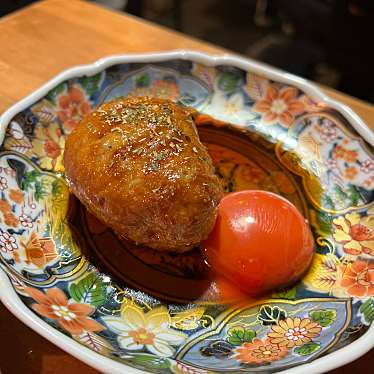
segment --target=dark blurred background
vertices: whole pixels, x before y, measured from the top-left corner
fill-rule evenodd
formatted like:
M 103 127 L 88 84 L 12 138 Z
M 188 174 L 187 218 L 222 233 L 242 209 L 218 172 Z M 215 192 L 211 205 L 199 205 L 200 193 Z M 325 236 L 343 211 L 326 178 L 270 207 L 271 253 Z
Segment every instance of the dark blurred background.
M 367 101 L 374 103 L 374 0 L 209 0 L 91 0 L 119 11 L 124 11 L 221 46 L 339 90 Z M 4 15 L 33 2 L 32 0 L 0 0 L 0 16 Z

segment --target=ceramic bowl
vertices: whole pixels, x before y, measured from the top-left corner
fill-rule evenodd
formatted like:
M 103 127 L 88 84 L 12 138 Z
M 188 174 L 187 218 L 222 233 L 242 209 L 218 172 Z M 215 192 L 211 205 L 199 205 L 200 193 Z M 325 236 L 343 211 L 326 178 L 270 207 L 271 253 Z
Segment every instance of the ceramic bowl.
M 307 81 L 252 61 L 230 56 L 216 57 L 188 51 L 107 57 L 93 64 L 67 70 L 1 115 L 0 192 L 0 295 L 4 304 L 27 325 L 66 351 L 103 372 L 114 373 L 205 373 L 256 372 L 267 373 L 284 370 L 290 373 L 314 373 L 326 371 L 359 357 L 374 345 L 374 217 L 374 179 L 373 134 L 351 109 L 329 98 Z M 159 253 L 125 243 L 87 212 L 69 193 L 64 178 L 63 154 L 65 138 L 84 115 L 106 100 L 129 95 L 146 95 L 171 99 L 183 105 L 195 107 L 203 114 L 199 129 L 202 141 L 206 143 L 226 192 L 245 189 L 265 189 L 282 195 L 294 203 L 309 221 L 315 238 L 316 248 L 312 265 L 302 281 L 292 287 L 258 300 L 222 303 L 218 285 L 206 276 L 198 249 L 179 255 Z

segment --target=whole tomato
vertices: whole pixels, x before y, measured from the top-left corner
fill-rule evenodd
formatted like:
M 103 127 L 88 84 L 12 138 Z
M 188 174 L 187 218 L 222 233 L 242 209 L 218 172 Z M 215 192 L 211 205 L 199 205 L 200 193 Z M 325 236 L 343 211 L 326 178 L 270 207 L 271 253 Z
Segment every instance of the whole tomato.
M 216 225 L 206 241 L 202 243 L 203 252 L 208 263 L 218 275 L 223 275 L 234 283 L 249 295 L 257 295 L 292 283 L 300 279 L 307 269 L 311 262 L 314 248 L 314 240 L 306 220 L 294 205 L 284 198 L 270 192 L 250 190 L 228 194 L 220 202 Z

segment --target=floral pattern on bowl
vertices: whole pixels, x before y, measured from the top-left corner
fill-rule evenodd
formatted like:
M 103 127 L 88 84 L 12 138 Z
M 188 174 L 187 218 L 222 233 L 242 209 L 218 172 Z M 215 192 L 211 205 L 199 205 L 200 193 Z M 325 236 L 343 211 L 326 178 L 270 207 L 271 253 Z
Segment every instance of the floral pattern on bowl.
M 311 201 L 316 206 L 328 212 L 334 213 L 345 211 L 351 207 L 366 205 L 372 201 L 374 186 L 374 158 L 361 139 L 353 136 L 346 129 L 339 119 L 333 117 L 327 113 L 320 112 L 315 114 L 310 114 L 303 116 L 292 126 L 291 131 L 294 137 L 287 140 L 287 147 L 291 153 L 291 157 L 298 157 L 299 161 L 297 166 L 293 170 L 293 164 L 289 163 L 283 154 L 283 158 L 286 165 L 304 178 L 304 185 Z M 320 188 L 316 188 L 314 181 L 316 177 L 320 183 Z M 284 148 L 279 143 L 280 153 L 284 152 Z
M 321 309 L 321 301 L 325 303 L 327 301 L 318 299 L 304 300 L 290 303 L 279 300 L 273 300 L 265 305 L 241 308 L 231 311 L 215 329 L 205 334 L 200 334 L 179 352 L 179 358 L 188 363 L 198 365 L 202 367 L 206 366 L 205 361 L 209 361 L 209 367 L 220 370 L 238 370 L 242 369 L 273 370 L 303 362 L 310 359 L 331 347 L 347 327 L 350 313 L 348 301 L 330 300 L 330 309 Z M 347 319 L 337 319 L 336 315 L 346 315 Z
M 9 120 L 0 156 L 0 264 L 24 304 L 53 328 L 100 355 L 122 363 L 124 372 L 130 372 L 130 367 L 156 373 L 267 372 L 304 364 L 349 344 L 365 332 L 374 321 L 374 160 L 372 150 L 358 135 L 346 119 L 334 109 L 310 96 L 299 88 L 229 65 L 210 66 L 187 59 L 167 59 L 151 63 L 127 62 L 114 64 L 94 74 L 78 76 L 60 82 L 45 95 L 19 111 Z M 312 265 L 302 281 L 290 288 L 245 305 L 225 305 L 214 298 L 214 284 L 198 297 L 183 304 L 160 287 L 156 295 L 144 274 L 154 274 L 171 284 L 179 278 L 188 286 L 198 284 L 196 253 L 183 257 L 152 255 L 145 249 L 137 254 L 117 239 L 109 229 L 87 216 L 78 203 L 70 198 L 63 174 L 63 152 L 65 139 L 82 117 L 102 102 L 119 96 L 144 94 L 172 99 L 182 104 L 195 106 L 202 113 L 198 125 L 202 139 L 207 145 L 226 192 L 248 188 L 260 188 L 274 191 L 293 201 L 309 220 L 315 237 L 316 249 Z M 144 279 L 130 279 L 131 269 L 120 280 L 107 271 L 109 264 L 96 256 L 104 243 L 136 266 L 132 271 L 144 275 Z

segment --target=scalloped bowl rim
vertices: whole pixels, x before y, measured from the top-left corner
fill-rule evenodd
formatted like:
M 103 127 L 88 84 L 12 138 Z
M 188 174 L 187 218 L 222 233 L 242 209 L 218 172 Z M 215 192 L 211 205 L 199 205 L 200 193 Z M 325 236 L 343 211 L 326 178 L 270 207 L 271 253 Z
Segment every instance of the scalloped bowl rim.
M 209 66 L 224 65 L 234 66 L 266 77 L 275 81 L 296 86 L 316 100 L 321 101 L 344 115 L 359 134 L 374 147 L 374 134 L 357 114 L 349 107 L 331 98 L 325 94 L 314 84 L 302 78 L 253 60 L 229 54 L 217 55 L 210 55 L 202 52 L 187 50 L 174 50 L 167 52 L 160 52 L 136 54 L 116 55 L 102 58 L 91 64 L 76 66 L 63 71 L 38 89 L 6 110 L 0 117 L 0 143 L 2 143 L 7 126 L 14 116 L 43 97 L 52 89 L 60 83 L 69 79 L 85 75 L 91 76 L 100 72 L 113 65 L 132 62 L 141 63 L 151 63 L 175 59 L 189 60 Z M 5 271 L 0 270 L 0 300 L 9 310 L 13 314 L 29 327 L 68 353 L 89 365 L 105 373 L 118 373 L 139 374 L 148 372 L 136 369 L 103 356 L 74 341 L 49 325 L 27 308 L 15 291 Z M 348 345 L 311 362 L 281 371 L 288 374 L 322 373 L 344 365 L 360 357 L 374 347 L 374 324 L 371 324 L 367 332 L 362 336 Z

